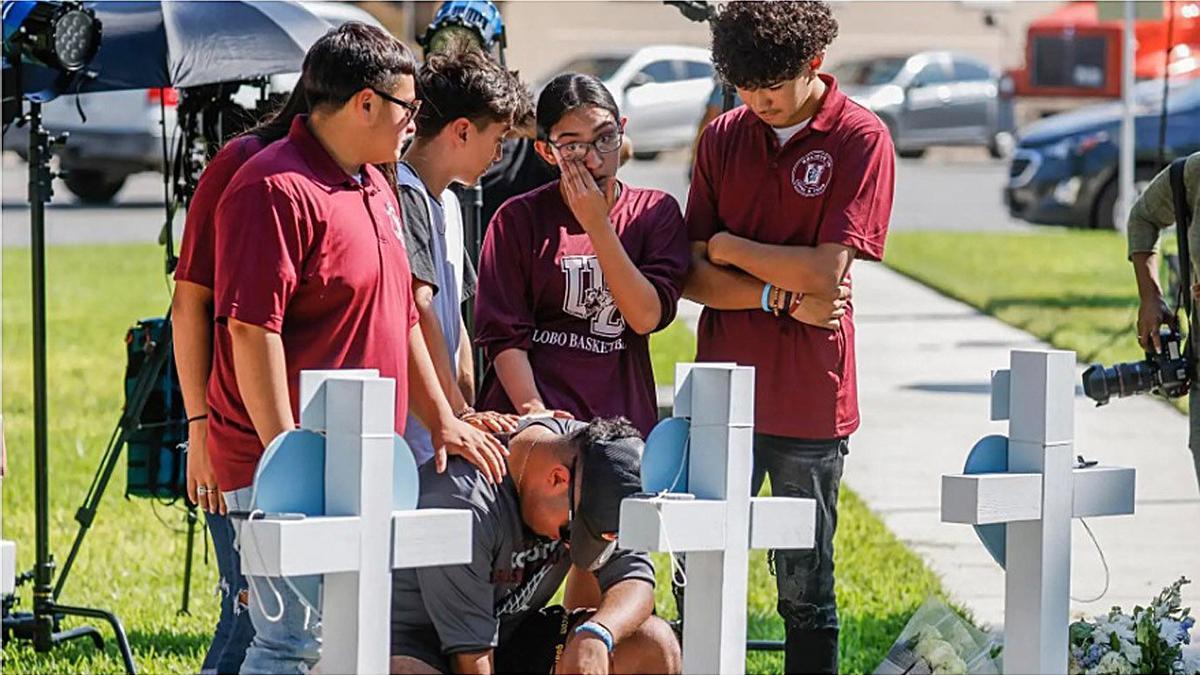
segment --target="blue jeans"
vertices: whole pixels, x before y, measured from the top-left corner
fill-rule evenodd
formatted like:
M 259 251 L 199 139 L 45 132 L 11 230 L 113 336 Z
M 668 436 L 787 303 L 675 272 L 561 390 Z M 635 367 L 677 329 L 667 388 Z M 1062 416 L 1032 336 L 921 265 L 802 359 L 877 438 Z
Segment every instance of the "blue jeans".
M 292 587 L 306 586 L 311 587 L 319 583 L 319 578 L 308 577 L 285 579 L 281 577 L 263 577 L 246 575 L 249 591 L 249 615 L 255 631 L 239 672 L 249 674 L 307 674 L 317 663 L 320 653 L 319 617 L 307 611 L 304 602 Z M 223 493 L 227 506 L 230 510 L 251 511 L 252 488 L 248 487 Z M 241 540 L 244 520 L 232 519 L 239 552 L 244 544 Z
M 223 515 L 205 512 L 205 519 L 211 536 L 219 574 L 219 589 L 221 597 L 220 615 L 215 630 L 212 642 L 201 666 L 202 675 L 213 673 L 225 674 L 238 672 L 254 633 L 247 607 L 246 581 L 241 572 L 240 557 L 234 543 L 234 530 L 229 518 Z
M 765 476 L 770 475 L 773 496 L 808 498 L 816 500 L 816 534 L 814 548 L 805 550 L 772 550 L 770 554 L 778 592 L 777 610 L 785 623 L 785 673 L 836 673 L 838 665 L 838 637 L 839 629 L 834 581 L 833 539 L 836 532 L 838 496 L 844 461 L 849 447 L 847 438 L 814 441 L 759 434 L 755 434 L 752 494 L 757 494 L 763 485 Z

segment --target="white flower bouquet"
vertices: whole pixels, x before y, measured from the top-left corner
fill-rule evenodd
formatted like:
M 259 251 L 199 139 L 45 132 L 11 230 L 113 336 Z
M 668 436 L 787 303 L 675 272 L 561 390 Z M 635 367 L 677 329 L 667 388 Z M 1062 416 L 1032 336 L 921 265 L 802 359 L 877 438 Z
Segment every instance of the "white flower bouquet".
M 993 639 L 964 619 L 939 599 L 930 597 L 915 613 L 893 645 L 887 657 L 875 671 L 876 675 L 998 674 L 1000 670 L 999 655 L 1000 648 Z
M 1074 675 L 1094 675 L 1136 673 L 1166 673 L 1172 675 L 1200 675 L 1200 654 L 1185 654 L 1184 646 L 1191 643 L 1190 633 L 1195 623 L 1189 608 L 1181 608 L 1181 589 L 1189 580 L 1181 578 L 1161 592 L 1148 607 L 1135 607 L 1132 614 L 1126 614 L 1115 606 L 1108 614 L 1096 616 L 1092 621 L 1080 620 L 1070 626 L 1069 674 Z

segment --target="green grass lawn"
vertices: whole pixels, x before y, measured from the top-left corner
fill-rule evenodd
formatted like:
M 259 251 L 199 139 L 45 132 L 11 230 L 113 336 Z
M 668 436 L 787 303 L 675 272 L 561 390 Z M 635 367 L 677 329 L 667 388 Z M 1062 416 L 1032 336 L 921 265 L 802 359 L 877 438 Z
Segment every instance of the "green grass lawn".
M 674 383 L 675 363 L 694 361 L 696 341 L 691 331 L 682 321 L 676 320 L 665 329 L 651 336 L 651 357 L 656 385 L 669 385 Z
M 1044 231 L 1021 233 L 939 232 L 930 231 L 898 232 L 890 235 L 885 263 L 893 269 L 1061 348 L 1075 351 L 1081 362 L 1099 362 L 1105 365 L 1144 359 L 1135 337 L 1138 297 L 1131 264 L 1127 261 L 1125 237 L 1117 233 L 1048 228 Z M 1173 235 L 1164 241 L 1173 250 Z M 1176 399 L 1177 406 L 1187 399 Z
M 161 315 L 169 301 L 159 249 L 149 246 L 51 248 L 48 255 L 51 445 L 51 548 L 61 562 L 77 529 L 72 516 L 84 497 L 121 408 L 125 331 L 136 319 Z M 61 599 L 65 603 L 112 609 L 124 622 L 143 673 L 193 672 L 198 668 L 217 616 L 215 563 L 204 564 L 204 544 L 198 545 L 190 616 L 178 616 L 185 541 L 183 513 L 177 508 L 123 498 L 125 480 L 122 462 L 99 508 L 98 516 Z M 851 491 L 843 488 L 837 545 L 838 591 L 841 603 L 843 671 L 873 671 L 908 618 L 928 595 L 941 593 L 938 581 L 912 552 L 901 544 Z M 3 254 L 3 407 L 10 471 L 3 485 L 4 537 L 18 541 L 18 571 L 32 565 L 33 537 L 29 267 L 26 250 L 6 250 Z M 78 642 L 45 654 L 35 654 L 25 642 L 5 645 L 5 673 L 112 672 L 120 670 L 120 658 L 110 640 L 103 655 Z M 782 638 L 782 625 L 774 610 L 776 591 L 762 552 L 754 554 L 748 607 L 751 638 Z M 687 328 L 677 324 L 654 338 L 655 368 L 670 381 L 675 360 L 691 360 L 695 344 Z M 674 616 L 665 561 L 659 558 L 658 608 L 663 615 Z M 780 672 L 782 660 L 775 654 L 751 654 L 747 662 L 750 672 Z M 29 586 L 20 588 L 21 609 L 29 609 Z

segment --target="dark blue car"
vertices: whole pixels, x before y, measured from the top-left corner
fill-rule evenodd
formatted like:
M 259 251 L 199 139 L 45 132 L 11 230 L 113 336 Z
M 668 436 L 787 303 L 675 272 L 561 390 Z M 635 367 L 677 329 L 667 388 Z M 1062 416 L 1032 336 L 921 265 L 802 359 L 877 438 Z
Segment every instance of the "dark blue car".
M 1118 103 L 1106 103 L 1087 107 L 1041 120 L 1023 129 L 1010 166 L 1009 181 L 1004 193 L 1006 203 L 1012 216 L 1034 223 L 1113 229 L 1118 193 L 1117 174 L 1122 106 Z M 1168 100 L 1166 161 L 1200 151 L 1200 78 L 1171 84 Z M 1157 173 L 1162 84 L 1160 80 L 1141 83 L 1135 89 L 1135 144 L 1136 182 L 1140 188 Z

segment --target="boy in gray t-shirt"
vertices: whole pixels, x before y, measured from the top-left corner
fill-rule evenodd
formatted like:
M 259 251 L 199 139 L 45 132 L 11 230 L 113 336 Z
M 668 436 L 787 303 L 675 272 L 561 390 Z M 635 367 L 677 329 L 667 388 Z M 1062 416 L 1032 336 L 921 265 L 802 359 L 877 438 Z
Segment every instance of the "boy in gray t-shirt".
M 460 204 L 449 187 L 453 183 L 474 184 L 497 157 L 500 146 L 514 124 L 524 123 L 532 115 L 532 101 L 516 74 L 475 51 L 430 56 L 415 77 L 422 102 L 416 121 L 416 135 L 397 171 L 397 188 L 403 216 L 405 245 L 413 277 L 413 295 L 422 332 L 444 393 L 457 416 L 479 428 L 492 431 L 512 431 L 502 415 L 474 412 L 474 380 L 471 345 L 462 314 L 462 304 L 475 295 L 475 272 L 464 250 L 464 232 Z M 415 415 L 409 414 L 405 436 L 419 465 L 434 455 L 434 440 Z
M 498 484 L 489 483 L 477 469 L 454 457 L 441 475 L 428 463 L 421 470 L 420 508 L 458 508 L 473 511 L 472 563 L 401 571 L 394 573 L 392 611 L 392 672 L 420 672 L 427 666 L 447 672 L 473 671 L 486 660 L 494 672 L 578 672 L 597 659 L 607 660 L 610 672 L 678 672 L 680 664 L 679 646 L 668 624 L 653 616 L 654 569 L 648 555 L 615 548 L 621 500 L 639 490 L 642 441 L 625 419 L 598 420 L 590 424 L 554 418 L 526 420 L 510 438 L 509 474 Z M 573 565 L 593 573 L 597 586 L 591 609 L 546 607 Z

